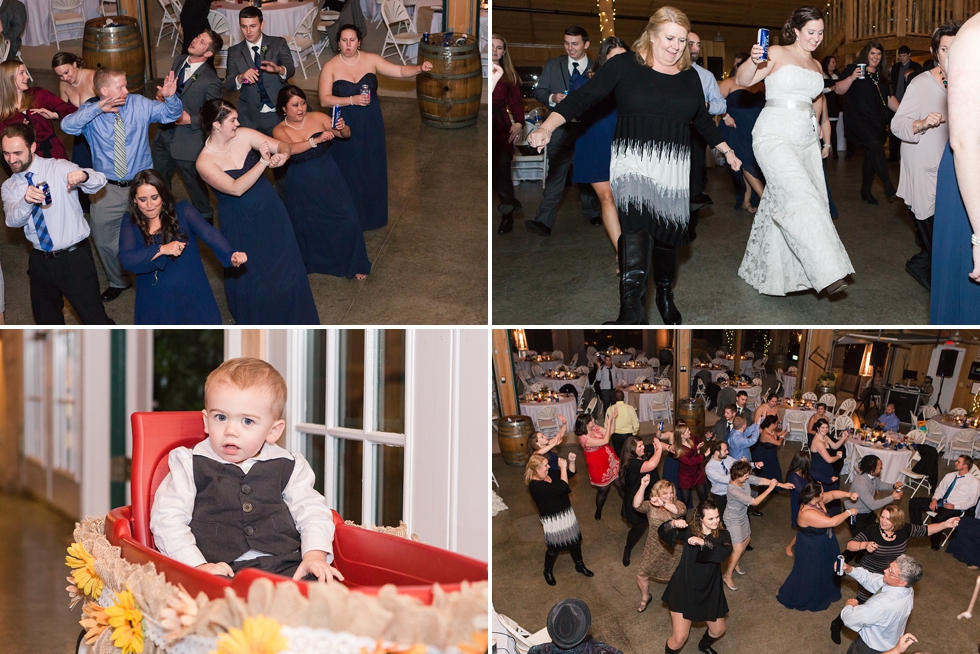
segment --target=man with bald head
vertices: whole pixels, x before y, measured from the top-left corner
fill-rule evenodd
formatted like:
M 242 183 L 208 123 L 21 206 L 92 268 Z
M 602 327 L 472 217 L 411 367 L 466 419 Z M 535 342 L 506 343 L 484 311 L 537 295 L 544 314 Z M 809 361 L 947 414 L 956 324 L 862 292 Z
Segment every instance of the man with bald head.
M 691 182 L 690 187 L 691 219 L 692 231 L 696 221 L 697 211 L 713 204 L 711 198 L 704 192 L 706 183 L 705 160 L 705 154 L 707 143 L 692 125 L 691 132 Z M 705 99 L 710 115 L 715 116 L 724 116 L 728 110 L 725 98 L 721 95 L 718 84 L 713 75 L 699 64 L 701 52 L 701 40 L 698 34 L 692 31 L 688 33 L 688 44 L 693 68 L 699 74 Z

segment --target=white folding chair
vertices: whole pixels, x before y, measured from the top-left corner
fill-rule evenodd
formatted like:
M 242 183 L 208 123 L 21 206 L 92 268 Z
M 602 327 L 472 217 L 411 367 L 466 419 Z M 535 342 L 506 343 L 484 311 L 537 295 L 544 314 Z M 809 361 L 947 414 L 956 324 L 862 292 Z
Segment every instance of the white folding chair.
M 729 381 L 729 378 L 727 374 L 723 373 L 720 373 L 716 378 L 716 383 L 727 382 Z
M 760 405 L 762 388 L 761 386 L 753 386 L 746 389 L 747 399 L 746 405 L 753 411 Z
M 853 428 L 854 425 L 852 416 L 848 415 L 837 415 L 834 419 L 832 425 L 834 433 L 838 433 Z
M 819 398 L 818 402 L 825 404 L 829 412 L 833 413 L 836 406 L 837 399 L 836 396 L 830 393 L 825 393 Z
M 951 461 L 961 454 L 966 454 L 972 457 L 975 450 L 978 436 L 977 430 L 973 429 L 965 429 L 957 432 L 948 442 L 946 449 L 945 457 L 947 461 Z
M 655 357 L 647 359 L 647 363 L 654 369 L 655 374 L 659 373 L 661 365 L 659 358 Z
M 288 40 L 289 49 L 294 55 L 305 79 L 307 78 L 306 70 L 305 57 L 311 53 L 319 70 L 321 66 L 318 58 L 318 54 L 312 34 L 313 25 L 317 15 L 317 10 L 315 7 L 310 9 L 301 22 L 296 31 Z
M 230 28 L 227 20 L 223 14 L 213 10 L 208 13 L 208 19 L 211 29 L 221 36 L 222 41 L 218 52 L 215 52 L 213 62 L 216 69 L 227 69 L 227 40 L 226 35 L 230 35 Z
M 588 367 L 583 365 L 584 366 L 579 366 L 575 369 L 577 373 L 586 375 L 590 372 L 589 371 Z
M 696 380 L 696 391 L 695 398 L 701 398 L 707 408 L 708 402 L 708 398 L 706 394 L 706 388 L 704 382 L 699 376 Z
M 172 49 L 171 58 L 175 55 L 178 44 L 182 44 L 184 35 L 183 31 L 183 27 L 179 20 L 180 13 L 182 12 L 182 0 L 171 0 L 171 4 L 175 13 L 173 14 L 177 17 L 178 23 L 177 21 L 174 43 Z
M 762 386 L 762 379 L 759 377 L 753 377 L 752 382 L 753 386 L 760 387 Z
M 693 365 L 698 366 L 701 364 L 699 358 L 695 357 L 691 360 L 693 361 Z
M 110 16 L 118 14 L 118 4 L 117 0 L 99 0 L 99 11 L 102 16 Z
M 768 357 L 764 357 L 753 362 L 753 370 L 755 374 L 759 374 L 764 373 L 765 367 Z
M 53 0 L 52 5 L 52 10 L 50 13 L 52 21 L 56 46 L 60 50 L 60 28 L 64 27 L 79 26 L 84 27 L 85 19 L 82 7 L 82 0 Z
M 837 415 L 840 416 L 848 416 L 848 417 L 852 415 L 857 405 L 857 401 L 852 398 L 848 398 L 843 401 L 837 409 Z
M 170 28 L 169 35 L 176 39 L 177 28 L 179 21 L 179 14 L 174 13 L 170 0 L 158 0 L 163 12 L 163 16 L 160 25 L 158 35 L 157 45 L 158 47 L 166 29 Z
M 564 360 L 564 354 L 561 350 L 556 350 L 551 353 L 551 354 L 554 359 Z
M 598 401 L 598 396 L 593 396 L 586 408 L 585 413 L 592 414 Z
M 335 24 L 340 17 L 340 12 L 329 10 L 322 10 L 319 15 L 320 19 L 316 29 L 321 35 L 321 41 L 315 46 L 318 53 L 322 53 L 325 48 L 329 45 L 329 36 L 328 32 L 329 28 Z
M 543 377 L 544 373 L 544 369 L 538 364 L 532 364 L 531 369 L 532 374 L 537 378 Z
M 671 380 L 667 377 L 662 377 L 657 380 L 657 384 L 669 390 L 671 387 Z
M 924 405 L 919 409 L 923 419 L 928 421 L 928 420 L 936 415 L 938 411 L 934 406 L 930 405 Z
M 913 498 L 917 492 L 921 487 L 925 486 L 927 495 L 931 493 L 931 486 L 928 480 L 927 475 L 914 472 L 912 469 L 917 461 L 921 460 L 921 455 L 916 451 L 911 456 L 906 466 L 899 473 L 904 476 L 903 483 L 906 488 L 911 487 L 913 492 L 909 495 L 909 499 Z
M 548 172 L 548 162 L 545 150 L 539 153 L 535 152 L 529 155 L 522 154 L 519 147 L 528 145 L 527 139 L 529 135 L 537 126 L 526 123 L 523 132 L 514 143 L 515 147 L 512 159 L 512 168 L 511 172 L 512 178 L 515 183 L 522 181 L 541 181 L 543 188 Z M 595 348 L 590 347 L 592 357 L 596 356 Z
M 415 31 L 415 25 L 404 4 L 399 0 L 383 0 L 381 4 L 381 14 L 387 30 L 387 34 L 383 46 L 381 56 L 386 57 L 387 48 L 392 47 L 399 56 L 403 65 L 407 63 L 404 55 L 405 49 L 409 46 L 418 44 L 421 40 L 421 35 Z M 400 31 L 407 27 L 406 31 Z
M 938 452 L 942 452 L 944 448 L 946 440 L 946 437 L 941 425 L 937 422 L 932 420 L 927 420 L 926 425 L 927 430 L 925 435 L 924 442 L 936 448 Z
M 966 415 L 967 413 L 966 409 L 960 407 L 949 409 L 949 415 L 953 416 L 962 417 Z
M 794 410 L 787 410 L 783 417 L 784 426 L 788 432 L 786 439 L 787 441 L 794 440 L 800 440 L 805 448 L 807 442 L 807 434 L 806 429 L 808 418 L 807 414 L 802 411 Z M 793 438 L 798 433 L 799 438 Z
M 4 61 L 7 59 L 11 46 L 10 41 L 5 39 L 0 45 L 0 61 Z M 20 63 L 24 65 L 29 78 L 33 83 L 33 78 L 23 60 L 20 52 L 17 52 L 16 58 Z
M 558 414 L 558 408 L 553 406 L 548 406 L 541 409 L 537 414 L 537 419 L 536 423 L 537 430 L 548 435 L 552 435 L 557 432 L 560 427 L 560 423 L 557 418 Z
M 579 358 L 579 354 L 575 353 L 572 358 L 569 364 L 570 369 L 571 368 L 575 368 Z
M 666 413 L 668 422 L 673 422 L 673 416 L 671 404 L 671 393 L 667 392 L 656 393 L 651 396 L 651 411 L 655 422 L 661 414 Z
M 814 403 L 818 402 L 818 396 L 813 392 L 807 392 L 802 394 L 802 400 L 812 402 Z

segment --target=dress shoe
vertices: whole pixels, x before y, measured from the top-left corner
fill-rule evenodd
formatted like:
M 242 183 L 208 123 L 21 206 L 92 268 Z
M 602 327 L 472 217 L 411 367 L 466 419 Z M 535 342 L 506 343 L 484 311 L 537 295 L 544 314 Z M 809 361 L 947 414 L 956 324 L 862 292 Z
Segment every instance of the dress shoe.
M 749 515 L 757 517 L 763 517 L 763 513 L 759 511 L 755 510 L 751 510 L 747 512 Z
M 752 545 L 748 545 L 746 548 L 746 551 L 753 551 L 754 549 Z
M 873 197 L 870 190 L 862 188 L 861 191 L 861 198 L 865 201 L 874 206 L 876 206 L 880 203 Z
M 575 563 L 575 570 L 579 573 L 587 577 L 593 577 L 594 573 L 587 568 L 584 563 Z
M 631 555 L 630 551 L 626 550 L 624 553 L 622 561 L 625 567 L 629 567 L 631 560 Z
M 525 225 L 526 231 L 542 236 L 551 236 L 551 228 L 535 220 L 526 220 Z
M 830 627 L 832 641 L 839 646 L 841 643 L 841 630 L 844 625 L 843 621 L 839 615 L 838 617 L 833 620 Z
M 544 577 L 548 585 L 552 586 L 556 586 L 556 581 L 551 570 L 544 570 Z
M 891 203 L 898 199 L 897 192 L 893 190 L 885 194 L 888 202 Z
M 131 284 L 121 288 L 111 286 L 106 289 L 101 295 L 102 301 L 106 302 L 110 302 L 118 298 L 123 292 L 131 287 Z
M 589 219 L 590 224 L 594 226 L 599 226 L 603 225 L 603 221 L 601 216 L 596 216 Z
M 705 193 L 701 193 L 690 199 L 690 210 L 693 211 L 705 208 L 713 204 L 713 200 Z
M 718 638 L 714 638 L 709 635 L 706 631 L 698 644 L 698 651 L 704 654 L 719 654 L 710 646 L 719 639 Z
M 845 290 L 848 286 L 847 282 L 843 278 L 829 285 L 826 289 L 828 295 L 833 295 L 841 292 Z
M 500 224 L 497 229 L 497 233 L 501 235 L 506 234 L 512 231 L 514 217 L 513 216 L 513 212 L 510 212 L 503 214 Z

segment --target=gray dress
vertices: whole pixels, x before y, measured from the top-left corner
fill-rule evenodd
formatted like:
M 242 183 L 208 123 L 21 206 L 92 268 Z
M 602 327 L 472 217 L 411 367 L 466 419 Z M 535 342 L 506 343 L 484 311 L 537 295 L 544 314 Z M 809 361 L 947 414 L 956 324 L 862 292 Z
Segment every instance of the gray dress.
M 730 533 L 733 544 L 742 543 L 749 538 L 751 531 L 747 512 L 754 499 L 751 493 L 750 485 L 767 485 L 769 480 L 750 475 L 742 488 L 729 483 L 727 494 L 727 504 L 723 518 L 725 526 Z

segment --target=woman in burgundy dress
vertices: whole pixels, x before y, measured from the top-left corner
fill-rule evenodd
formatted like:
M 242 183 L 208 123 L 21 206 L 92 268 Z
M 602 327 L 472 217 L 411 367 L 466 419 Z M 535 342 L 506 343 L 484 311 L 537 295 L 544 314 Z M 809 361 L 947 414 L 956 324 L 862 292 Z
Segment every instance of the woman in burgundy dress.
M 511 231 L 513 224 L 513 212 L 521 208 L 521 204 L 514 197 L 511 167 L 513 152 L 513 144 L 522 134 L 525 124 L 525 120 L 520 91 L 521 80 L 516 71 L 509 56 L 505 39 L 495 34 L 491 38 L 493 62 L 502 68 L 504 73 L 499 83 L 494 87 L 492 95 L 493 119 L 493 188 L 500 201 L 498 208 L 503 217 L 496 233 L 505 234 Z
M 674 452 L 679 465 L 678 475 L 679 487 L 678 497 L 685 506 L 693 506 L 692 490 L 696 490 L 700 503 L 708 498 L 708 483 L 704 468 L 705 457 L 704 452 L 706 448 L 703 439 L 692 434 L 687 425 L 675 427 L 673 442 Z
M 61 141 L 55 133 L 51 120 L 60 119 L 75 112 L 77 108 L 46 90 L 38 87 L 29 87 L 29 78 L 26 67 L 19 61 L 7 61 L 0 64 L 0 130 L 13 123 L 26 123 L 32 126 L 36 134 L 37 155 L 46 158 L 68 159 L 67 153 Z
M 606 424 L 604 429 L 597 425 L 589 413 L 578 414 L 574 430 L 583 449 L 591 483 L 597 489 L 595 519 L 600 521 L 602 510 L 611 486 L 616 488 L 621 497 L 624 495 L 623 483 L 619 476 L 619 459 L 610 444 L 610 439 L 615 429 L 615 421 L 618 411 L 614 406 L 606 417 Z

